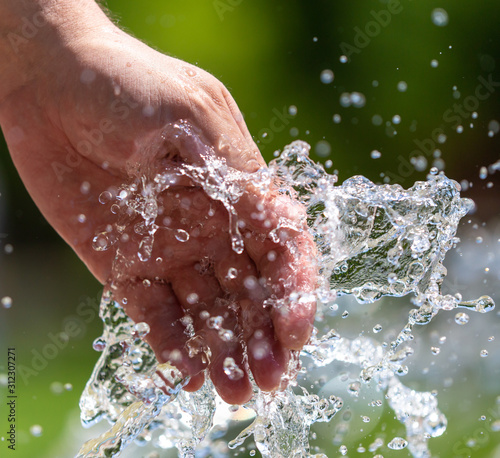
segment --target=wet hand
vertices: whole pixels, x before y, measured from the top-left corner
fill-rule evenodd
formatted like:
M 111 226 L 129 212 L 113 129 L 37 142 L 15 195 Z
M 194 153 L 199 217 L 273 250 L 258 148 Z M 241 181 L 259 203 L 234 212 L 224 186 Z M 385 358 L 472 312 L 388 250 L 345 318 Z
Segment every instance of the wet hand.
M 313 241 L 307 230 L 303 208 L 272 185 L 262 190 L 254 183 L 265 164 L 246 127 L 238 108 L 223 84 L 197 67 L 158 53 L 100 18 L 86 35 L 50 47 L 35 75 L 1 99 L 0 120 L 13 160 L 27 188 L 44 215 L 102 283 L 107 283 L 132 319 L 150 324 L 148 340 L 160 362 L 169 361 L 192 379 L 185 389 L 197 390 L 203 382 L 205 368 L 222 398 L 230 403 L 240 404 L 252 397 L 249 369 L 259 387 L 269 391 L 280 388 L 293 351 L 300 349 L 310 336 L 316 304 L 305 295 L 316 287 Z M 244 244 L 235 251 L 227 206 L 190 177 L 177 178 L 155 197 L 160 209 L 153 222 L 157 227 L 148 257 L 140 253 L 149 232 L 141 215 L 129 211 L 125 227 L 120 226 L 124 209 L 131 209 L 124 199 L 122 209 L 112 208 L 124 183 L 149 183 L 169 169 L 176 178 L 181 165 L 203 166 L 207 165 L 207 151 L 231 170 L 243 171 L 247 179 L 235 204 L 233 218 Z M 164 126 L 193 126 L 192 135 L 181 129 Z M 109 234 L 107 241 L 98 240 L 101 233 Z

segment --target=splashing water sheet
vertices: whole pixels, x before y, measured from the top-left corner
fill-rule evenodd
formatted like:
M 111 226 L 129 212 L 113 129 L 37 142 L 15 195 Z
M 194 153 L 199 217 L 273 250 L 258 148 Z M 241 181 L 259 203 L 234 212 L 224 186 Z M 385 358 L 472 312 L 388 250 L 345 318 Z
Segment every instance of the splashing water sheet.
M 145 323 L 133 323 L 113 296 L 111 288 L 105 289 L 100 308 L 105 332 L 93 344 L 102 353 L 81 398 L 81 419 L 86 426 L 106 419 L 112 426 L 107 432 L 83 445 L 77 457 L 117 456 L 133 441 L 159 450 L 177 448 L 180 457 L 233 457 L 248 447 L 252 456 L 258 450 L 264 458 L 327 457 L 321 448 L 310 444 L 322 431 L 321 425 L 335 422 L 351 399 L 366 400 L 360 423 L 366 426 L 385 408 L 391 409 L 406 431 L 405 437 L 375 438 L 368 450 L 373 453 L 384 447 L 394 450 L 407 449 L 415 457 L 430 457 L 429 440 L 444 434 L 448 421 L 439 408 L 436 393 L 416 391 L 404 385 L 404 377 L 409 371 L 406 361 L 412 357 L 418 326 L 430 324 L 437 314 L 472 312 L 485 313 L 495 308 L 492 299 L 486 296 L 465 301 L 458 295 L 440 294 L 446 271 L 443 262 L 446 252 L 459 242 L 455 235 L 459 221 L 472 206 L 471 200 L 460 198 L 460 185 L 438 173 L 406 190 L 398 185 L 377 185 L 358 175 L 338 186 L 336 175 L 331 175 L 309 158 L 309 145 L 298 140 L 290 145 L 265 169 L 249 176 L 230 169 L 206 147 L 207 164 L 203 166 L 184 166 L 177 172 L 197 182 L 212 199 L 221 201 L 227 209 L 234 251 L 241 251 L 243 241 L 239 232 L 234 204 L 242 194 L 238 183 L 242 178 L 253 181 L 261 188 L 275 183 L 307 207 L 309 228 L 318 246 L 321 282 L 314 294 L 318 305 L 314 334 L 300 354 L 301 366 L 298 377 L 281 392 L 267 393 L 254 386 L 254 397 L 242 408 L 230 407 L 225 416 L 217 415 L 222 403 L 209 379 L 198 392 L 189 393 L 181 389 L 187 382 L 173 366 L 158 363 L 149 345 L 144 340 L 149 328 Z M 337 302 L 344 297 L 355 298 L 358 307 L 367 307 L 386 296 L 410 298 L 413 307 L 402 321 L 400 312 L 394 314 L 392 326 L 397 330 L 391 340 L 377 339 L 381 326 L 372 322 L 373 334 L 343 335 L 331 327 L 341 320 Z M 137 254 L 141 259 L 151 255 L 158 214 L 158 195 L 169 187 L 172 174 L 167 170 L 148 182 L 145 178 L 124 186 L 116 195 L 114 204 L 142 216 L 144 235 Z M 96 234 L 93 246 L 98 250 L 108 249 L 118 239 L 109 232 Z M 252 419 L 250 424 L 228 442 L 222 438 L 241 416 Z M 342 436 L 351 426 L 336 429 L 335 438 L 340 456 L 349 453 Z M 168 127 L 184 135 L 196 135 L 185 122 Z M 175 237 L 181 243 L 190 234 L 179 232 Z M 236 369 L 228 362 L 226 370 Z

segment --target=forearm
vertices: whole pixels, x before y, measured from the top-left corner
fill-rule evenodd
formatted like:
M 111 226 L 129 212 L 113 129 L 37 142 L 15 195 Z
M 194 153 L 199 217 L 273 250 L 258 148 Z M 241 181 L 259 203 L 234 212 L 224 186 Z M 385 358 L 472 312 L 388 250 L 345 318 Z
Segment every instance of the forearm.
M 110 24 L 107 18 L 94 0 L 0 0 L 0 107 L 7 96 L 14 93 L 18 89 L 41 77 L 46 74 L 47 67 L 53 59 L 57 59 L 58 53 L 63 49 L 84 38 L 86 33 L 90 30 Z

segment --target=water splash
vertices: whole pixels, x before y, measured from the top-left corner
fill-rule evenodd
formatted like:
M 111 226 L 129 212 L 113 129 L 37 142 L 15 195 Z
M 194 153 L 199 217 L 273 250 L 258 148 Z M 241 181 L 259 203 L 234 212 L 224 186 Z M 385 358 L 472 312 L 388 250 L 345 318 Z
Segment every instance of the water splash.
M 428 325 L 437 314 L 461 308 L 485 314 L 495 308 L 492 299 L 485 296 L 472 301 L 463 301 L 460 296 L 441 295 L 441 288 L 446 272 L 443 262 L 446 252 L 459 241 L 455 236 L 459 221 L 472 206 L 471 201 L 460 197 L 458 184 L 442 175 L 432 175 L 407 190 L 397 185 L 376 185 L 363 177 L 353 177 L 339 186 L 335 175 L 331 175 L 308 157 L 309 145 L 299 141 L 288 146 L 270 166 L 251 177 L 232 169 L 208 151 L 205 166 L 183 166 L 173 176 L 171 171 L 158 174 L 151 183 L 144 179 L 123 187 L 117 193 L 103 196 L 104 203 L 118 205 L 124 214 L 140 216 L 134 232 L 143 236 L 137 255 L 142 262 L 151 256 L 159 213 L 158 196 L 181 176 L 187 177 L 203 188 L 209 197 L 224 204 L 229 216 L 229 228 L 234 251 L 240 253 L 244 247 L 235 207 L 250 177 L 263 190 L 275 182 L 307 207 L 309 226 L 319 250 L 322 282 L 315 293 L 318 304 L 317 325 L 324 329 L 324 320 L 337 296 L 352 295 L 360 304 L 370 304 L 385 296 L 410 296 L 414 306 L 392 342 L 386 343 L 362 335 L 351 340 L 332 329 L 316 330 L 301 354 L 303 370 L 307 372 L 339 362 L 357 368 L 358 380 L 349 384 L 350 394 L 356 398 L 363 386 L 372 386 L 386 398 L 396 417 L 406 428 L 406 438 L 394 437 L 386 446 L 394 450 L 407 447 L 414 457 L 430 457 L 428 441 L 443 434 L 448 424 L 433 393 L 412 390 L 401 383 L 400 378 L 409 372 L 405 362 L 413 353 L 414 325 Z M 220 448 L 213 424 L 217 397 L 210 380 L 195 394 L 181 390 L 187 382 L 172 366 L 158 364 L 151 349 L 143 339 L 148 330 L 142 323 L 133 324 L 107 289 L 101 303 L 101 317 L 104 322 L 104 335 L 93 344 L 102 354 L 81 398 L 82 422 L 89 425 L 106 418 L 113 425 L 107 433 L 83 445 L 78 457 L 116 456 L 133 440 L 165 449 L 176 447 L 181 457 L 194 457 L 202 448 L 224 458 L 230 453 Z M 251 435 L 262 457 L 326 457 L 323 453 L 312 454 L 310 443 L 311 426 L 319 422 L 328 422 L 344 407 L 340 396 L 311 393 L 293 379 L 286 390 L 273 394 L 260 391 L 254 384 L 254 396 L 245 408 L 254 412 L 256 418 L 227 446 L 238 449 Z M 112 243 L 125 233 L 127 218 L 119 218 L 114 228 L 106 232 L 116 234 Z M 224 363 L 224 370 L 237 378 L 242 370 L 229 358 Z M 181 123 L 170 126 L 180 135 L 195 135 L 188 124 Z M 184 231 L 167 227 L 181 244 L 188 240 Z M 210 317 L 213 328 L 226 333 L 216 317 Z M 374 452 L 384 445 L 377 437 L 369 449 Z M 230 419 L 226 418 L 218 427 L 227 430 Z M 374 335 L 383 329 L 378 323 L 374 328 Z M 97 249 L 103 249 L 99 231 Z M 371 419 L 365 415 L 362 422 L 369 423 Z

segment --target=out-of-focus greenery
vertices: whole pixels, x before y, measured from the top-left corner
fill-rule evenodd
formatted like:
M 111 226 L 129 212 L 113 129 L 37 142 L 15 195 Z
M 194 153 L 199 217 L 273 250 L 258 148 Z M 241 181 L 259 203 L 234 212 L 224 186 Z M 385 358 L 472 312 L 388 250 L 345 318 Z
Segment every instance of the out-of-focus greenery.
M 386 177 L 407 187 L 424 177 L 439 154 L 448 176 L 459 181 L 466 179 L 474 184 L 465 194 L 476 199 L 478 223 L 499 216 L 499 174 L 480 180 L 479 169 L 499 160 L 499 135 L 488 136 L 490 120 L 499 120 L 500 45 L 499 0 L 482 0 L 475 3 L 446 0 L 357 1 L 309 0 L 185 0 L 181 2 L 108 0 L 107 4 L 114 18 L 128 31 L 158 49 L 210 71 L 227 86 L 238 103 L 248 125 L 265 158 L 271 160 L 275 150 L 298 138 L 312 144 L 313 158 L 332 162 L 331 170 L 338 170 L 340 181 L 358 173 L 380 183 Z M 9 296 L 14 300 L 11 310 L 0 309 L 0 372 L 5 372 L 5 347 L 16 346 L 19 365 L 31 366 L 35 350 L 41 351 L 76 312 L 79 302 L 97 298 L 100 287 L 42 218 L 19 181 L 2 142 L 0 156 L 0 297 Z M 41 370 L 26 381 L 18 377 L 18 448 L 15 457 L 65 457 L 75 453 L 83 436 L 72 438 L 68 424 L 77 417 L 77 399 L 97 357 L 90 344 L 101 332 L 98 318 L 84 324 L 80 338 L 72 340 Z M 470 362 L 470 379 L 480 383 L 468 388 L 468 404 L 448 402 L 449 431 L 442 438 L 434 440 L 433 451 L 443 457 L 461 456 L 494 457 L 500 434 L 487 430 L 493 415 L 479 423 L 476 413 L 491 408 L 492 396 L 480 396 L 482 380 L 500 379 L 498 371 L 476 370 L 477 360 Z M 363 108 L 341 106 L 341 93 L 357 91 L 367 98 Z M 356 46 L 359 30 L 371 34 L 345 64 L 339 61 L 347 46 Z M 434 8 L 443 8 L 450 17 L 447 25 L 440 27 L 430 19 Z M 465 106 L 460 117 L 464 132 L 459 134 L 448 110 L 460 110 L 454 105 Z M 428 163 L 423 171 L 415 171 L 409 159 L 424 155 Z M 5 391 L 2 387 L 0 436 L 5 436 Z M 319 78 L 324 69 L 333 70 L 334 80 L 328 85 Z M 41 437 L 33 437 L 28 429 L 37 423 L 44 428 Z M 57 392 L 55 383 L 72 383 L 72 391 Z M 417 142 L 432 143 L 435 149 L 417 152 Z M 478 404 L 469 417 L 466 410 L 471 398 Z M 383 456 L 407 456 L 407 452 L 390 452 L 384 448 Z M 447 140 L 437 144 L 436 137 L 438 127 Z M 477 85 L 483 85 L 484 100 L 477 99 Z M 278 114 L 286 120 L 284 128 L 273 120 Z M 379 160 L 369 157 L 372 149 L 382 152 Z M 287 115 L 290 105 L 298 108 L 295 117 Z M 8 454 L 5 442 L 0 442 L 0 455 Z M 407 82 L 407 91 L 397 90 L 400 81 Z M 373 125 L 374 115 L 382 117 L 382 125 Z M 386 18 L 383 25 L 376 25 L 375 16 Z M 4 250 L 8 243 L 15 249 L 9 254 Z M 338 124 L 332 120 L 336 113 L 342 118 Z M 450 451 L 458 442 L 462 451 Z M 482 81 L 492 81 L 489 91 Z M 438 61 L 437 67 L 430 66 L 433 59 Z M 398 13 L 379 13 L 390 9 Z M 327 437 L 318 440 L 327 445 Z M 329 457 L 339 453 L 331 449 Z M 399 124 L 392 118 L 399 114 Z

